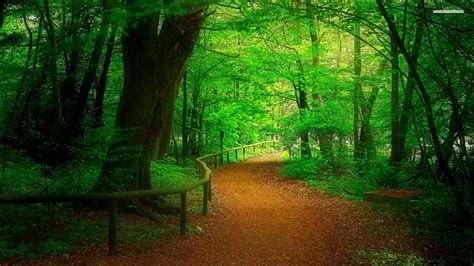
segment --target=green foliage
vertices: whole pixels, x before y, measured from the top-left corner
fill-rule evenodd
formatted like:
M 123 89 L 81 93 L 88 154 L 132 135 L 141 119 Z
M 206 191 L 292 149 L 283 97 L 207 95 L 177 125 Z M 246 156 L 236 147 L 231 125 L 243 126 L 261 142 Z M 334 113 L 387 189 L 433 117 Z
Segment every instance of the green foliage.
M 349 170 L 342 174 L 338 171 L 335 176 L 330 165 L 328 165 L 327 161 L 317 157 L 318 158 L 305 159 L 301 159 L 291 162 L 287 162 L 286 166 L 280 169 L 279 175 L 282 176 L 305 180 L 309 186 L 316 188 L 329 195 L 334 196 L 338 196 L 353 200 L 362 200 L 362 193 L 368 191 L 379 189 L 382 188 L 369 179 L 353 176 Z
M 49 239 L 51 240 L 42 241 L 38 243 L 38 247 L 39 251 L 43 253 L 55 255 L 59 254 L 66 253 L 72 250 L 72 246 L 71 245 L 60 240 L 59 240 Z
M 473 225 L 467 217 L 474 215 L 474 208 L 461 209 L 455 205 L 452 192 L 444 190 L 444 187 L 431 181 L 424 181 L 428 183 L 425 187 L 424 195 L 417 201 L 413 207 L 400 210 L 401 215 L 420 227 L 414 230 L 414 232 L 428 238 L 444 248 L 449 252 L 440 258 L 447 260 L 456 261 L 458 263 L 470 263 L 474 262 L 474 229 Z
M 367 159 L 360 161 L 361 169 L 362 174 L 364 178 L 373 184 L 377 186 L 381 186 L 385 188 L 398 188 L 402 182 L 408 178 L 408 177 L 404 167 L 398 168 L 388 165 L 387 161 L 385 157 L 380 157 L 369 160 Z
M 371 265 L 401 265 L 399 266 L 406 265 L 414 266 L 423 265 L 428 265 L 429 263 L 422 258 L 418 256 L 411 254 L 404 254 L 396 252 L 389 250 L 382 251 L 375 252 L 360 251 L 358 254 L 359 258 L 355 259 L 360 263 L 364 263 L 363 264 L 367 263 Z
M 186 184 L 193 180 L 197 175 L 196 171 L 194 167 L 190 165 L 186 166 L 177 166 L 175 160 L 171 158 L 167 158 L 166 161 L 151 161 L 151 168 L 152 184 L 155 188 L 162 187 L 174 187 Z
M 282 176 L 290 177 L 298 179 L 307 180 L 313 180 L 317 178 L 317 169 L 318 171 L 317 163 L 318 159 L 313 158 L 309 159 L 302 159 L 288 164 L 283 168 L 279 169 L 279 175 Z
M 362 196 L 363 192 L 365 192 L 380 189 L 381 187 L 372 184 L 366 180 L 361 178 L 345 175 L 340 176 L 326 176 L 318 180 L 312 180 L 308 181 L 308 185 L 319 189 L 323 192 L 329 195 L 333 196 L 337 196 L 352 200 L 362 200 Z
M 67 242 L 63 235 L 55 233 L 51 228 L 62 228 L 67 222 L 67 216 L 69 209 L 67 205 L 58 204 L 49 206 L 38 204 L 36 205 L 4 206 L 0 206 L 0 211 L 3 215 L 0 218 L 0 224 L 3 224 L 0 228 L 0 258 L 11 256 L 24 256 L 31 257 L 38 253 L 47 253 L 56 254 L 69 251 L 71 248 L 71 244 Z

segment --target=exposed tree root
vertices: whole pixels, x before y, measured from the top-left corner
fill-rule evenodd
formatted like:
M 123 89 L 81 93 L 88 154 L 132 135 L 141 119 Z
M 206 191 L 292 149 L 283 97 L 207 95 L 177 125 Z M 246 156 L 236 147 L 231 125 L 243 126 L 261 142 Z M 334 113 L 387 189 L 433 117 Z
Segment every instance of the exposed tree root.
M 145 198 L 140 200 L 142 204 L 146 206 L 151 208 L 160 214 L 167 215 L 179 215 L 179 211 L 180 209 L 181 208 L 172 206 L 162 198 L 160 197 L 155 198 L 157 199 Z
M 128 203 L 133 205 L 133 207 L 128 207 L 128 211 L 135 214 L 149 219 L 153 221 L 158 223 L 160 222 L 160 218 L 155 214 L 146 208 L 141 201 L 136 199 L 133 199 L 128 202 Z

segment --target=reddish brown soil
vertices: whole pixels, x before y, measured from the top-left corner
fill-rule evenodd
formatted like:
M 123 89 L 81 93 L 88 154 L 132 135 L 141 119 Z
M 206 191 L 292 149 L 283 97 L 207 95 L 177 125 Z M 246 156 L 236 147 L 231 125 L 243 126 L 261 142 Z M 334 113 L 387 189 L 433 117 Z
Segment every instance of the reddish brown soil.
M 397 221 L 371 211 L 369 203 L 356 203 L 337 198 L 326 196 L 315 190 L 307 187 L 300 182 L 283 179 L 276 174 L 281 164 L 277 162 L 277 156 L 273 155 L 226 166 L 213 172 L 213 197 L 208 218 L 197 214 L 190 214 L 190 223 L 203 229 L 203 233 L 192 233 L 185 237 L 176 236 L 154 241 L 152 247 L 140 252 L 124 244 L 119 246 L 120 255 L 113 257 L 107 256 L 105 244 L 84 255 L 71 255 L 45 260 L 54 263 L 85 263 L 117 265 L 131 264 L 144 265 L 194 265 L 215 264 L 219 265 L 238 264 L 265 265 L 286 264 L 299 265 L 306 264 L 329 265 L 352 264 L 359 262 L 357 255 L 359 251 L 390 250 L 396 252 L 424 255 L 423 249 L 416 246 L 417 240 L 404 234 L 404 225 Z

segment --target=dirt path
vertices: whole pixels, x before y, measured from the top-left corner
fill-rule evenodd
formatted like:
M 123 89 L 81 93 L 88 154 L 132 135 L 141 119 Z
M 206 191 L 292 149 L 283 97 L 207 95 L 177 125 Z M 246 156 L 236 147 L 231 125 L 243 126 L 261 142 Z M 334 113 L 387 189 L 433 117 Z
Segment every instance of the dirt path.
M 335 265 L 356 263 L 355 256 L 362 250 L 387 250 L 417 252 L 413 244 L 415 240 L 401 233 L 397 223 L 375 214 L 364 204 L 358 204 L 341 199 L 327 196 L 296 181 L 285 180 L 278 176 L 277 172 L 281 164 L 277 162 L 277 155 L 252 159 L 245 162 L 229 165 L 213 172 L 213 183 L 214 191 L 209 218 L 198 215 L 191 215 L 191 223 L 202 228 L 204 233 L 182 237 L 176 236 L 157 242 L 155 247 L 140 254 L 125 254 L 112 258 L 105 256 L 97 257 L 90 262 L 101 264 L 138 264 L 142 265 L 159 264 L 165 265 L 250 264 L 254 265 L 299 264 Z

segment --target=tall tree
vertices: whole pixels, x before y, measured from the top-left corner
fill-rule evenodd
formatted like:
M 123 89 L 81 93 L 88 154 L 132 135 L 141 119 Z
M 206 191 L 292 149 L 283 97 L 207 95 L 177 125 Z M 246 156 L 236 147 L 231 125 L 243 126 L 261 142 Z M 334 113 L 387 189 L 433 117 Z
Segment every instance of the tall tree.
M 401 161 L 402 153 L 401 155 L 400 142 L 399 115 L 399 64 L 398 55 L 399 57 L 398 47 L 393 33 L 390 33 L 390 47 L 391 69 L 391 134 L 391 152 L 389 161 L 391 165 L 396 165 Z M 396 23 L 396 17 L 393 13 L 391 17 L 392 23 Z
M 192 51 L 205 17 L 206 4 L 181 4 L 179 11 L 174 10 L 165 5 L 163 10 L 153 1 L 144 1 L 132 0 L 127 3 L 128 26 L 122 42 L 123 48 L 124 84 L 115 122 L 115 126 L 119 129 L 132 131 L 129 137 L 124 138 L 117 135 L 112 145 L 95 188 L 97 191 L 151 189 L 150 172 L 150 160 L 156 156 L 158 141 L 164 129 L 167 101 L 171 95 L 175 95 L 184 72 L 186 62 Z M 161 21 L 160 16 L 164 16 Z
M 353 128 L 354 156 L 354 159 L 358 159 L 361 158 L 360 137 L 360 132 L 359 134 L 360 126 L 360 118 L 359 110 L 360 98 L 362 91 L 362 85 L 360 80 L 362 63 L 361 60 L 361 43 L 360 36 L 361 31 L 360 27 L 361 27 L 359 19 L 356 18 L 354 22 L 354 80 L 353 97 L 354 101 Z M 358 0 L 356 0 L 356 4 L 355 11 L 356 16 L 360 15 L 360 8 Z
M 313 0 L 306 0 L 307 17 L 309 22 L 309 28 L 311 44 L 312 58 L 311 62 L 312 68 L 311 75 L 312 73 L 312 91 L 311 91 L 313 103 L 315 107 L 314 111 L 318 111 L 318 107 L 323 104 L 321 96 L 318 92 L 318 70 L 320 58 L 320 32 L 319 22 L 315 14 L 314 10 L 315 8 Z M 332 152 L 332 148 L 331 141 L 327 128 L 322 128 L 317 132 L 320 150 L 323 156 L 327 158 L 331 156 Z

